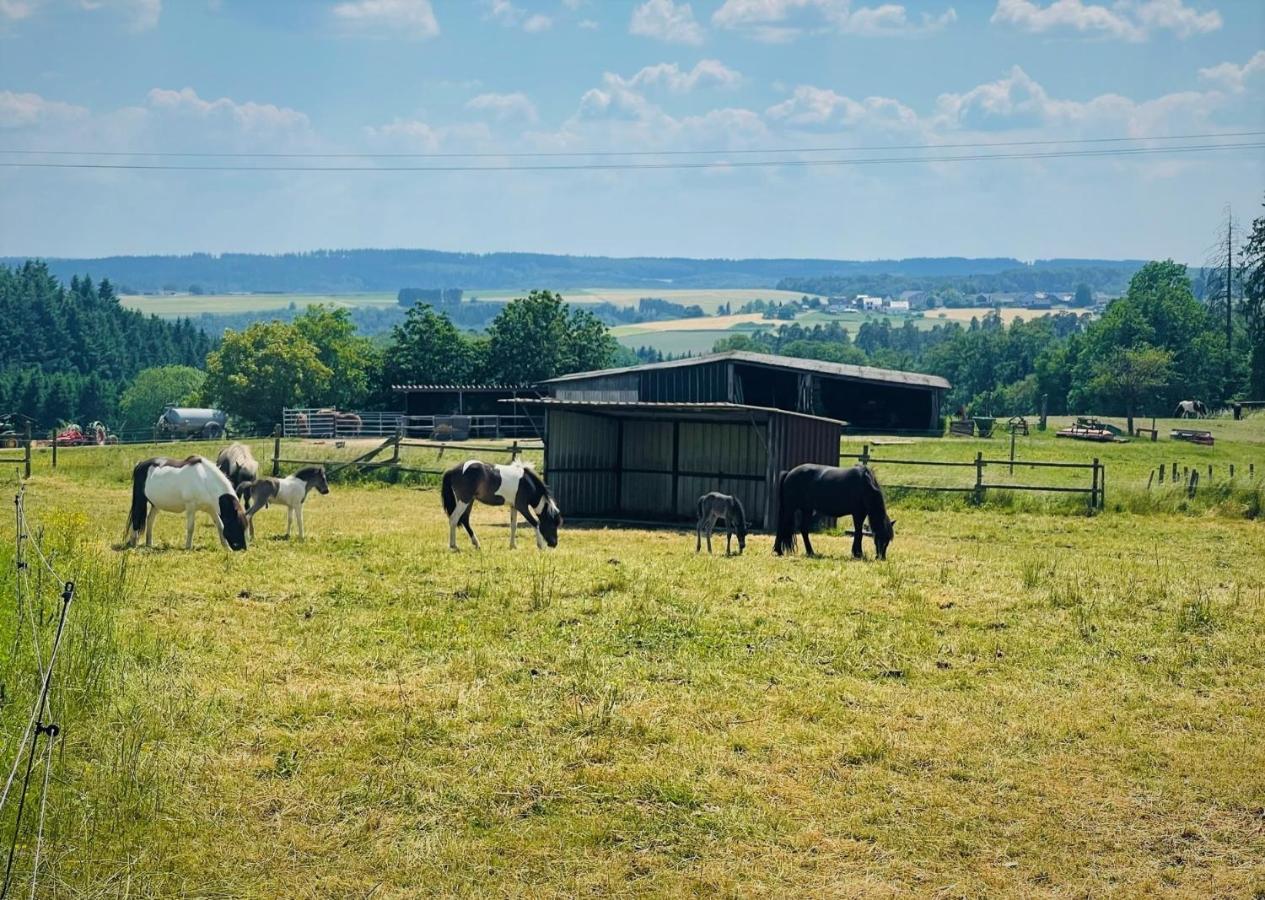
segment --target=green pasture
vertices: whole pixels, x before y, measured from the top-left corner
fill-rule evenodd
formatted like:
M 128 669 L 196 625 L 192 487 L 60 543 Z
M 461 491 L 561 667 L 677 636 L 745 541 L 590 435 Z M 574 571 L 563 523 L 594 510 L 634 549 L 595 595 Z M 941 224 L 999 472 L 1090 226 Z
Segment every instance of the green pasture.
M 37 886 L 39 896 L 395 897 L 442 896 L 1248 896 L 1265 892 L 1265 571 L 1265 530 L 1246 500 L 1265 483 L 1265 417 L 1204 422 L 1218 437 L 1209 449 L 1162 440 L 1099 447 L 1035 434 L 1019 441 L 1019 457 L 1077 461 L 1097 456 L 1108 464 L 1108 508 L 1096 516 L 1060 501 L 892 496 L 897 535 L 886 562 L 850 560 L 844 536 L 822 536 L 819 559 L 773 557 L 768 535 L 753 536 L 743 557 L 697 555 L 689 528 L 637 529 L 566 523 L 558 550 L 540 554 L 529 537 L 511 552 L 504 511 L 480 506 L 472 517 L 485 549 L 452 553 L 434 481 L 335 480 L 330 494 L 309 499 L 306 542 L 286 541 L 280 508 L 259 514 L 257 541 L 241 555 L 220 551 L 211 524 L 200 516 L 193 552 L 184 552 L 182 516 L 159 516 L 154 550 L 120 550 L 133 462 L 172 446 L 88 448 L 60 453 L 56 472 L 40 450 L 25 496 L 33 533 L 55 570 L 80 585 L 50 707 L 64 727 L 54 752 Z M 31 633 L 48 645 L 57 606 L 55 579 L 31 573 L 21 613 L 0 618 L 5 703 L 0 704 L 0 767 L 11 766 L 38 678 Z M 884 482 L 899 480 L 882 456 L 957 461 L 1008 454 L 1008 437 L 987 439 L 848 438 L 845 451 L 869 443 Z M 1170 460 L 1239 472 L 1233 492 L 1147 504 L 1146 473 Z M 15 851 L 14 893 L 29 893 L 42 755 Z M 360 443 L 284 442 L 286 458 L 336 460 L 362 452 Z M 0 595 L 16 597 L 12 518 L 0 522 Z M 456 462 L 471 454 L 459 447 L 406 451 L 415 465 Z M 0 840 L 13 835 L 13 803 L 0 814 Z M 251 442 L 262 461 L 272 441 Z
M 209 294 L 201 295 L 183 294 L 171 296 L 147 295 L 124 295 L 119 299 L 124 306 L 149 314 L 165 317 L 180 317 L 197 316 L 204 313 L 221 314 L 252 312 L 268 312 L 288 308 L 292 304 L 298 307 L 321 304 L 343 307 L 372 306 L 395 306 L 397 299 L 395 293 L 365 293 L 353 294 L 268 293 L 264 294 Z

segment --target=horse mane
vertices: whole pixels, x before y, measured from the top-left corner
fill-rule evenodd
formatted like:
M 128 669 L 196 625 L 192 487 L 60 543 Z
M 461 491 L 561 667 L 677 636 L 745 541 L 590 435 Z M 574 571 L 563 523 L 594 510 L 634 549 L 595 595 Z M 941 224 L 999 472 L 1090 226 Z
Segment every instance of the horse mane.
M 317 477 L 323 470 L 323 466 L 306 466 L 296 471 L 292 476 L 304 481 Z
M 871 489 L 869 501 L 872 505 L 869 511 L 871 531 L 875 529 L 875 523 L 886 523 L 888 519 L 883 492 L 874 471 L 867 466 L 863 465 L 859 466 L 864 472 L 867 486 Z
M 731 497 L 732 506 L 736 514 L 736 521 L 734 524 L 740 535 L 745 535 L 748 530 L 745 509 L 740 499 L 736 495 Z

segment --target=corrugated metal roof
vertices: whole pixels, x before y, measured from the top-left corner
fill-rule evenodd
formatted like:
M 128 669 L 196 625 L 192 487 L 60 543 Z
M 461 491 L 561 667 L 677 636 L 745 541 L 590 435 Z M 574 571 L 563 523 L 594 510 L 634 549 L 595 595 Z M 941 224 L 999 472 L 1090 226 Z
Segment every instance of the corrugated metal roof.
M 719 402 L 672 402 L 577 400 L 550 398 L 532 398 L 526 399 L 498 401 L 504 403 L 583 411 L 636 414 L 673 413 L 697 413 L 730 418 L 736 421 L 747 421 L 754 414 L 767 419 L 770 415 L 789 416 L 834 424 L 842 426 L 848 424 L 839 420 L 798 412 L 774 408 Z
M 547 384 L 644 371 L 699 365 L 719 361 L 731 361 L 788 370 L 802 371 L 868 382 L 934 388 L 948 390 L 951 386 L 948 381 L 939 376 L 862 366 L 741 351 L 726 351 L 664 362 L 570 374 L 540 382 Z
M 392 391 L 403 392 L 444 392 L 455 391 L 478 392 L 525 391 L 533 390 L 531 385 L 468 384 L 400 384 L 391 386 Z

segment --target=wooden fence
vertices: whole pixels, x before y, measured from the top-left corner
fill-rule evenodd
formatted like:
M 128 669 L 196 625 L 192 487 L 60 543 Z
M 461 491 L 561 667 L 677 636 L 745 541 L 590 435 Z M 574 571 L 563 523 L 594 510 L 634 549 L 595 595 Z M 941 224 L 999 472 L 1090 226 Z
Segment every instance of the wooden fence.
M 464 442 L 427 441 L 404 437 L 402 431 L 397 432 L 366 452 L 350 460 L 322 460 L 283 458 L 281 454 L 281 428 L 274 435 L 272 463 L 272 475 L 279 475 L 282 465 L 298 466 L 325 465 L 328 477 L 346 470 L 361 471 L 386 470 L 393 481 L 402 473 L 441 475 L 448 467 L 420 467 L 403 465 L 400 452 L 404 448 L 439 449 L 438 459 L 442 461 L 445 451 L 454 451 L 466 458 L 467 453 L 507 454 L 511 463 L 527 450 L 543 450 L 543 442 L 514 440 L 511 444 L 475 444 Z M 388 451 L 390 456 L 382 458 Z
M 986 459 L 980 451 L 972 461 L 942 461 L 880 458 L 871 453 L 869 444 L 864 444 L 860 453 L 840 453 L 841 460 L 856 460 L 870 466 L 895 465 L 973 469 L 973 483 L 966 485 L 929 485 L 884 483 L 884 487 L 901 490 L 918 491 L 951 492 L 969 494 L 977 501 L 982 501 L 988 490 L 1005 490 L 1087 494 L 1090 509 L 1103 509 L 1105 505 L 1105 466 L 1097 457 L 1087 463 Z M 1089 486 L 1049 485 L 1035 485 L 1006 482 L 986 482 L 984 473 L 991 467 L 1005 467 L 1008 474 L 1013 475 L 1015 467 L 1034 469 L 1049 468 L 1084 470 L 1090 473 Z

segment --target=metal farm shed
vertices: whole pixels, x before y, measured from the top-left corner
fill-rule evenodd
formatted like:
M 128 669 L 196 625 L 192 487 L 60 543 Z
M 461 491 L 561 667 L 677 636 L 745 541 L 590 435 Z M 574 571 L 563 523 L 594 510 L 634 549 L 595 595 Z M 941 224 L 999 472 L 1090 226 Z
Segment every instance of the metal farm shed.
M 517 401 L 525 407 L 545 411 L 545 474 L 565 516 L 635 520 L 674 521 L 694 518 L 697 498 L 715 489 L 741 498 L 752 527 L 769 529 L 776 520 L 776 481 L 779 473 L 805 462 L 838 465 L 842 422 L 778 409 L 727 403 L 676 403 L 572 400 L 549 398 Z
M 939 376 L 738 351 L 732 351 L 624 368 L 577 373 L 545 381 L 538 386 L 558 399 L 631 402 L 724 403 L 747 405 L 807 414 L 844 421 L 853 430 L 941 432 L 941 404 L 950 384 Z

